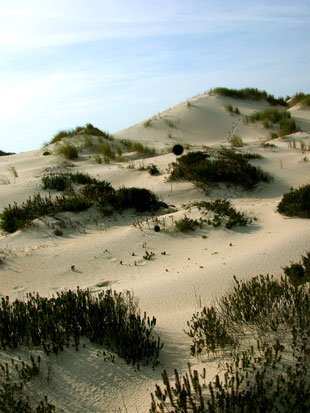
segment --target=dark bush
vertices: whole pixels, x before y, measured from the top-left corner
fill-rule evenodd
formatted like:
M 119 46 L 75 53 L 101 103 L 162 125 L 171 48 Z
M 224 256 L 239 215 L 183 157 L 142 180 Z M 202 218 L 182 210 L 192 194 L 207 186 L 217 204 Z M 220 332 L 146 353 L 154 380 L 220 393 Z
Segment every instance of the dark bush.
M 190 217 L 185 216 L 181 219 L 176 221 L 175 223 L 175 227 L 178 231 L 182 232 L 186 232 L 195 231 L 196 228 L 202 226 L 202 223 L 197 220 L 189 218 Z
M 289 266 L 284 267 L 284 272 L 285 274 L 289 279 L 292 284 L 297 286 L 301 284 L 303 284 L 307 282 L 310 282 L 310 253 L 308 252 L 306 256 L 302 256 L 302 259 L 300 263 L 293 263 Z
M 87 290 L 79 290 L 75 292 L 69 291 L 58 293 L 56 297 L 47 298 L 32 294 L 28 295 L 27 301 L 14 300 L 11 304 L 9 297 L 1 298 L 0 309 L 0 348 L 15 348 L 20 345 L 27 345 L 42 346 L 47 354 L 51 352 L 57 353 L 70 345 L 70 340 L 74 340 L 76 350 L 78 350 L 80 337 L 85 336 L 89 338 L 91 342 L 102 345 L 115 352 L 128 363 L 133 364 L 143 363 L 156 365 L 162 345 L 159 338 L 152 335 L 152 331 L 156 323 L 156 319 L 147 317 L 145 313 L 142 318 L 133 296 L 130 292 L 120 293 L 110 290 L 104 291 L 96 295 Z
M 243 186 L 246 189 L 251 189 L 256 184 L 261 181 L 270 183 L 271 179 L 269 175 L 258 168 L 249 164 L 247 157 L 226 148 L 222 148 L 213 153 L 212 156 L 204 152 L 192 152 L 178 158 L 176 162 L 172 164 L 170 179 L 186 179 L 198 185 L 204 185 L 217 182 L 230 183 Z
M 11 204 L 4 208 L 0 215 L 0 227 L 5 231 L 11 233 L 27 226 L 35 219 L 43 216 L 56 214 L 60 212 L 69 211 L 73 211 L 75 212 L 87 209 L 91 204 L 86 200 L 78 195 L 74 195 L 70 197 L 57 197 L 53 199 L 50 197 L 43 197 L 39 194 L 37 194 L 27 200 L 27 201 L 18 206 L 17 203 Z
M 237 211 L 232 205 L 230 201 L 223 199 L 217 199 L 213 201 L 202 201 L 195 204 L 204 214 L 208 214 L 209 211 L 211 211 L 215 214 L 212 222 L 209 218 L 207 223 L 211 223 L 215 226 L 219 226 L 222 222 L 221 220 L 224 220 L 226 229 L 230 229 L 235 226 L 245 226 L 250 223 L 251 223 L 251 219 L 247 218 L 244 214 Z
M 310 184 L 307 184 L 297 189 L 291 188 L 290 192 L 284 194 L 280 202 L 277 207 L 278 212 L 287 216 L 293 217 L 310 218 Z
M 83 197 L 99 207 L 104 209 L 107 208 L 113 210 L 113 206 L 115 202 L 116 195 L 115 194 L 116 192 L 109 182 L 103 181 L 98 182 L 90 184 L 86 184 L 83 188 L 81 194 L 82 192 Z
M 202 311 L 195 314 L 188 324 L 190 329 L 188 333 L 194 342 L 191 348 L 193 354 L 200 355 L 203 351 L 212 352 L 236 345 L 243 338 L 251 338 L 251 346 L 238 348 L 226 355 L 224 371 L 222 376 L 217 375 L 211 382 L 205 383 L 206 369 L 200 375 L 189 367 L 189 372 L 180 377 L 178 370 L 174 371 L 175 383 L 171 384 L 166 371 L 162 372 L 163 389 L 157 384 L 153 395 L 151 394 L 152 401 L 150 413 L 172 412 L 177 413 L 198 412 L 196 413 L 237 412 L 270 413 L 277 412 L 286 413 L 310 411 L 309 358 L 310 311 L 309 288 L 304 284 L 297 287 L 287 281 L 286 277 L 277 278 L 262 275 L 247 281 L 236 282 L 233 292 L 226 295 L 219 300 L 216 306 L 204 307 Z M 308 254 L 303 263 L 309 269 L 310 255 Z M 255 347 L 253 343 L 253 336 L 257 342 Z
M 60 174 L 54 175 L 50 174 L 52 175 L 47 175 L 42 177 L 43 189 L 53 189 L 57 191 L 63 191 L 69 187 L 70 186 L 71 186 L 70 180 L 67 174 Z
M 115 204 L 115 209 L 122 210 L 130 208 L 134 208 L 137 212 L 153 211 L 157 210 L 162 205 L 157 199 L 155 194 L 148 190 L 143 188 L 137 188 L 133 187 L 131 188 L 127 188 L 123 187 L 116 191 Z
M 7 152 L 0 150 L 0 156 L 14 155 L 16 153 L 8 152 Z
M 74 173 L 50 174 L 42 177 L 43 189 L 54 189 L 58 191 L 62 191 L 70 187 L 72 183 L 81 184 L 79 185 L 94 184 L 99 181 L 95 178 L 94 178 L 87 174 L 79 172 Z

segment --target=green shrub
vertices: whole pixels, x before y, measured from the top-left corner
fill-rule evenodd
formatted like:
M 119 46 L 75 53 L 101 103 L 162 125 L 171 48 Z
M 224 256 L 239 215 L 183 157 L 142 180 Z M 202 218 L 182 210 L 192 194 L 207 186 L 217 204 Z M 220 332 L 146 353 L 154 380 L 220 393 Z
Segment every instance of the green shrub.
M 226 321 L 219 315 L 217 310 L 212 306 L 208 308 L 204 307 L 202 311 L 193 315 L 191 321 L 187 323 L 190 331 L 187 333 L 192 339 L 193 343 L 191 346 L 191 355 L 198 355 L 204 350 L 210 353 L 215 353 L 219 349 L 224 349 L 236 345 L 236 340 L 230 332 Z
M 115 200 L 116 192 L 109 182 L 103 181 L 99 182 L 85 185 L 82 190 L 82 194 L 84 198 L 95 205 L 99 206 L 101 209 L 109 207 L 112 211 Z
M 197 370 L 192 370 L 189 365 L 189 371 L 181 376 L 175 368 L 174 373 L 174 384 L 170 383 L 166 369 L 162 374 L 163 389 L 157 384 L 153 395 L 151 392 L 151 404 L 150 413 L 185 413 L 194 412 L 201 413 L 230 412 L 272 413 L 276 412 L 287 413 L 309 411 L 310 407 L 309 367 L 307 356 L 295 346 L 289 365 L 284 363 L 285 347 L 278 341 L 268 344 L 258 340 L 256 347 L 231 354 L 230 359 L 226 362 L 223 379 L 216 375 L 210 383 L 205 383 L 206 368 L 201 376 Z
M 216 312 L 216 320 L 218 320 L 220 337 L 224 334 L 222 330 L 226 328 L 226 334 L 232 343 L 238 344 L 247 331 L 255 332 L 261 337 L 265 334 L 287 331 L 292 335 L 293 340 L 301 340 L 304 335 L 310 333 L 310 303 L 307 286 L 303 285 L 298 289 L 283 276 L 278 280 L 269 275 L 259 275 L 248 281 L 238 281 L 234 276 L 235 284 L 232 291 L 221 298 L 217 303 L 216 307 L 212 307 L 212 314 Z M 187 334 L 192 338 L 193 344 L 191 348 L 193 354 L 199 354 L 203 351 L 213 352 L 219 347 L 216 334 L 211 335 L 209 330 L 215 324 L 209 314 L 208 307 L 204 308 L 200 313 L 194 314 L 192 320 L 188 322 L 189 330 Z M 213 343 L 209 337 L 215 337 Z
M 37 194 L 27 200 L 20 205 L 16 203 L 12 205 L 10 204 L 4 208 L 0 215 L 0 227 L 7 232 L 12 233 L 29 225 L 35 219 L 43 216 L 56 214 L 60 212 L 69 211 L 80 211 L 89 208 L 90 204 L 88 201 L 76 195 L 68 197 L 57 197 L 53 200 L 51 196 L 42 198 L 40 194 Z
M 31 364 L 23 361 L 17 361 L 11 358 L 10 363 L 0 364 L 0 400 L 1 412 L 9 413 L 11 412 L 36 413 L 51 413 L 56 411 L 55 406 L 49 403 L 46 397 L 38 403 L 38 396 L 32 394 L 30 398 L 27 389 L 27 385 L 31 380 L 33 378 L 39 375 L 40 371 L 40 365 L 41 361 L 39 356 L 37 360 L 35 360 L 32 355 L 30 358 Z
M 4 349 L 9 348 L 15 348 L 20 345 L 42 346 L 47 354 L 51 352 L 57 354 L 70 344 L 70 340 L 74 340 L 76 350 L 78 350 L 80 337 L 85 336 L 89 338 L 91 342 L 102 345 L 115 352 L 128 363 L 136 365 L 140 363 L 156 365 L 162 345 L 159 338 L 152 335 L 152 331 L 156 323 L 156 319 L 147 317 L 145 313 L 141 318 L 136 301 L 130 292 L 120 293 L 110 290 L 101 292 L 97 295 L 92 294 L 89 290 L 79 290 L 75 291 L 64 291 L 51 298 L 41 297 L 37 294 L 28 294 L 26 301 L 15 300 L 11 303 L 8 297 L 1 299 L 0 308 L 0 347 Z
M 300 263 L 293 263 L 289 266 L 284 267 L 284 272 L 285 274 L 293 285 L 298 286 L 307 282 L 310 282 L 310 253 L 308 252 L 306 256 L 302 256 L 302 259 Z
M 232 205 L 230 201 L 222 199 L 217 199 L 213 201 L 202 201 L 194 204 L 201 210 L 205 216 L 211 211 L 214 213 L 214 217 L 212 221 L 208 218 L 207 222 L 215 226 L 221 225 L 223 219 L 226 229 L 230 229 L 235 226 L 245 226 L 252 222 L 251 219 L 247 218 L 244 214 L 237 211 Z
M 307 185 L 302 186 L 298 189 L 291 188 L 290 192 L 284 194 L 280 202 L 277 207 L 278 212 L 287 216 L 294 217 L 294 216 L 304 218 L 310 218 L 310 184 L 305 184 Z
M 43 189 L 54 189 L 58 191 L 63 191 L 71 186 L 72 183 L 83 185 L 95 183 L 99 181 L 95 178 L 94 178 L 87 174 L 79 172 L 74 173 L 50 174 L 42 177 Z
M 252 189 L 259 181 L 267 182 L 271 182 L 271 177 L 260 169 L 249 164 L 248 159 L 244 156 L 226 148 L 222 148 L 216 151 L 211 155 L 205 152 L 192 152 L 178 158 L 176 162 L 171 165 L 170 179 L 185 179 L 194 183 L 199 186 L 204 186 L 209 183 L 223 182 L 224 183 L 231 183 L 242 186 L 246 189 Z
M 57 147 L 56 152 L 57 154 L 62 155 L 66 158 L 66 159 L 71 160 L 78 158 L 78 150 L 76 146 L 72 144 L 68 143 L 64 143 Z
M 162 203 L 158 201 L 156 195 L 150 191 L 146 189 L 142 188 L 136 188 L 134 187 L 130 188 L 126 188 L 124 187 L 117 190 L 115 196 L 115 208 L 118 210 L 122 210 L 130 208 L 134 208 L 137 212 L 154 211 L 159 209 Z
M 42 155 L 44 156 L 48 156 L 52 154 L 52 152 L 48 150 L 45 150 Z
M 283 412 L 287 413 L 308 411 L 310 406 L 309 359 L 310 310 L 309 287 L 304 283 L 297 287 L 289 282 L 286 277 L 276 278 L 260 275 L 248 281 L 237 281 L 236 277 L 233 291 L 225 295 L 217 302 L 216 306 L 204 307 L 202 311 L 196 313 L 188 323 L 189 330 L 187 334 L 192 338 L 191 354 L 200 355 L 205 351 L 211 353 L 232 347 L 236 349 L 228 354 L 223 377 L 216 376 L 210 383 L 205 383 L 206 371 L 201 375 L 191 370 L 180 378 L 178 371 L 174 370 L 175 384 L 171 384 L 166 371 L 162 372 L 163 389 L 156 384 L 155 392 L 151 394 L 152 401 L 150 413 L 174 412 L 198 412 L 203 413 L 226 412 Z M 242 338 L 250 338 L 253 344 L 253 337 L 257 340 L 255 345 L 237 348 Z M 309 267 L 310 257 L 309 253 L 306 258 L 306 266 Z
M 175 229 L 181 232 L 186 232 L 195 231 L 196 228 L 202 226 L 202 223 L 197 220 L 192 219 L 186 216 L 185 215 L 182 219 L 175 221 Z
M 42 177 L 43 189 L 54 189 L 57 191 L 63 191 L 69 187 L 71 186 L 71 184 L 67 174 L 57 174 L 53 175 L 51 174 Z

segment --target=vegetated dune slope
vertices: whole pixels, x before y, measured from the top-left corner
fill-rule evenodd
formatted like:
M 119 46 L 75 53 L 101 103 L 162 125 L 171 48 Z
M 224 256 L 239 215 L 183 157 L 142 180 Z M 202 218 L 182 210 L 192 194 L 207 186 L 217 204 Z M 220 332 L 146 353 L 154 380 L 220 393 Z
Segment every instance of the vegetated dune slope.
M 165 344 L 160 357 L 160 366 L 153 371 L 150 367 L 142 367 L 138 372 L 117 357 L 114 364 L 104 358 L 101 349 L 85 341 L 86 347 L 77 352 L 69 348 L 59 355 L 44 358 L 46 378 L 36 381 L 36 388 L 59 408 L 67 412 L 106 412 L 110 411 L 147 412 L 150 405 L 150 393 L 161 379 L 161 370 L 166 367 L 171 375 L 175 367 L 184 372 L 189 361 L 194 365 L 198 362 L 189 354 L 190 340 L 183 332 L 187 322 L 200 305 L 207 305 L 231 287 L 233 275 L 243 279 L 266 273 L 279 275 L 284 267 L 292 261 L 299 261 L 310 247 L 310 220 L 284 217 L 275 210 L 285 191 L 310 182 L 310 152 L 301 153 L 300 139 L 310 146 L 310 111 L 296 107 L 289 110 L 303 131 L 284 138 L 273 140 L 271 148 L 260 145 L 269 140 L 269 131 L 259 124 L 244 124 L 242 120 L 244 115 L 269 107 L 268 103 L 261 101 L 236 100 L 217 96 L 201 95 L 171 108 L 153 117 L 149 123 L 143 122 L 114 134 L 115 138 L 135 140 L 161 149 L 170 147 L 176 143 L 188 144 L 187 149 L 199 149 L 203 146 L 227 145 L 231 134 L 238 134 L 246 145 L 239 150 L 261 154 L 262 158 L 250 162 L 273 175 L 273 182 L 259 184 L 251 191 L 221 185 L 210 189 L 207 195 L 188 181 L 168 182 L 167 166 L 176 159 L 172 152 L 159 154 L 151 158 L 120 163 L 97 164 L 88 156 L 82 154 L 69 171 L 82 171 L 110 182 L 114 187 L 133 186 L 150 189 L 171 207 L 157 213 L 161 232 L 153 232 L 155 221 L 150 215 L 131 212 L 101 218 L 92 210 L 77 214 L 63 213 L 63 236 L 55 236 L 53 227 L 56 218 L 37 219 L 31 227 L 12 234 L 2 234 L 0 238 L 0 255 L 3 259 L 0 269 L 0 295 L 23 299 L 32 290 L 48 297 L 64 289 L 88 288 L 95 292 L 110 287 L 118 291 L 131 290 L 138 299 L 141 311 L 157 318 L 156 330 Z M 0 157 L 0 211 L 11 202 L 21 203 L 35 193 L 48 194 L 41 188 L 41 177 L 45 169 L 56 166 L 59 171 L 63 168 L 62 159 L 57 155 L 43 156 L 43 149 L 9 156 Z M 185 215 L 196 217 L 200 214 L 195 208 L 185 209 L 192 201 L 227 197 L 238 210 L 255 219 L 249 226 L 232 229 L 207 227 L 185 234 L 175 231 L 174 222 Z M 154 177 L 138 167 L 152 163 L 157 165 L 162 174 Z M 240 114 L 231 115 L 225 109 L 225 105 L 238 107 Z M 208 373 L 210 380 L 216 371 L 216 363 L 210 363 Z M 146 252 L 155 254 L 149 259 L 145 259 Z

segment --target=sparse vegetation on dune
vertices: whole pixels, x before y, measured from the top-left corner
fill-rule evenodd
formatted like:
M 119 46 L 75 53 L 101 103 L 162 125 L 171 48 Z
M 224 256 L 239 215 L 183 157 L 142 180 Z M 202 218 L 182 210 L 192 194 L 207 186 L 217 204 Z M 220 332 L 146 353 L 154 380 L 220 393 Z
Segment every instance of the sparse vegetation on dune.
M 176 162 L 171 164 L 170 169 L 170 179 L 174 180 L 179 179 L 184 179 L 192 182 L 199 186 L 206 187 L 207 184 L 220 182 L 239 185 L 247 189 L 252 189 L 259 181 L 267 182 L 271 182 L 271 177 L 260 169 L 250 164 L 247 157 L 230 149 L 223 147 L 217 150 L 206 152 L 199 151 L 195 152 L 191 152 L 178 158 Z
M 260 275 L 248 281 L 238 281 L 235 277 L 235 285 L 233 291 L 225 295 L 213 306 L 205 307 L 199 312 L 195 313 L 188 323 L 188 334 L 192 340 L 191 351 L 193 355 L 216 354 L 227 349 L 223 376 L 216 375 L 212 382 L 206 383 L 206 366 L 202 375 L 189 367 L 189 373 L 181 375 L 174 369 L 174 384 L 171 383 L 165 369 L 162 374 L 163 387 L 156 385 L 155 391 L 151 395 L 152 400 L 150 413 L 163 413 L 168 411 L 172 413 L 198 412 L 203 413 L 226 412 L 280 412 L 287 413 L 308 411 L 310 407 L 309 356 L 310 313 L 309 286 L 305 281 L 297 287 L 288 273 L 288 277 L 283 276 L 279 279 L 269 276 Z M 309 252 L 306 258 L 305 269 L 309 267 Z
M 67 142 L 65 143 L 61 143 L 56 149 L 56 153 L 59 155 L 63 155 L 66 159 L 70 160 L 77 159 L 79 155 L 78 149 L 76 145 Z
M 68 173 L 43 176 L 42 181 L 45 189 L 53 189 L 60 191 L 70 188 L 71 190 L 68 195 L 57 196 L 52 198 L 51 195 L 43 197 L 39 194 L 31 197 L 20 205 L 16 203 L 6 206 L 0 214 L 0 227 L 7 232 L 12 233 L 31 224 L 34 219 L 49 215 L 55 215 L 63 211 L 79 212 L 87 209 L 92 206 L 96 207 L 102 212 L 109 213 L 118 212 L 132 208 L 139 212 L 151 211 L 155 211 L 166 204 L 158 200 L 155 194 L 148 190 L 143 188 L 120 188 L 116 190 L 112 187 L 110 183 L 105 181 L 100 181 L 86 174 L 80 173 Z M 83 185 L 83 189 L 75 191 L 71 184 Z
M 287 106 L 285 99 L 281 97 L 280 98 L 276 98 L 272 95 L 263 90 L 260 90 L 256 88 L 252 88 L 234 89 L 223 87 L 217 87 L 209 91 L 210 94 L 225 96 L 237 99 L 263 100 L 265 100 L 272 105 L 276 105 Z
M 10 363 L 0 363 L 0 408 L 2 413 L 51 413 L 56 411 L 55 406 L 49 403 L 46 397 L 38 402 L 38 395 L 33 394 L 29 398 L 29 391 L 27 391 L 27 386 L 32 379 L 40 375 L 41 365 L 41 360 L 39 356 L 36 360 L 32 355 L 30 358 L 30 363 L 20 360 L 10 359 Z
M 254 113 L 245 117 L 245 122 L 248 123 L 258 122 L 262 122 L 263 126 L 268 129 L 277 126 L 277 136 L 281 137 L 289 134 L 294 133 L 300 130 L 296 124 L 295 120 L 291 118 L 290 112 L 283 110 L 278 110 L 273 108 L 269 108 L 262 111 Z

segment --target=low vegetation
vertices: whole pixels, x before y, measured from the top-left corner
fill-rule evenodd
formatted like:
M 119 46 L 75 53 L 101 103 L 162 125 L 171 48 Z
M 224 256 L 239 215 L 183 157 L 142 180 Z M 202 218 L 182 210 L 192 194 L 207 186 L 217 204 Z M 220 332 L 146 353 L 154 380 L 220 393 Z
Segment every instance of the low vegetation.
M 290 192 L 284 194 L 280 202 L 277 207 L 277 211 L 282 214 L 291 217 L 310 218 L 310 184 L 306 184 L 296 189 L 291 188 Z
M 213 201 L 207 201 L 195 202 L 189 205 L 187 209 L 191 209 L 193 206 L 198 208 L 202 215 L 199 219 L 190 218 L 186 215 L 182 218 L 176 221 L 175 222 L 175 230 L 182 232 L 187 232 L 194 231 L 198 228 L 201 228 L 207 225 L 212 226 L 215 228 L 224 225 L 227 229 L 231 229 L 236 226 L 245 226 L 251 223 L 252 220 L 236 210 L 232 205 L 230 201 L 223 199 L 217 199 Z
M 280 110 L 272 108 L 269 108 L 262 111 L 256 112 L 252 114 L 245 117 L 245 122 L 248 123 L 258 122 L 262 122 L 264 127 L 268 129 L 270 128 L 277 127 L 277 136 L 281 137 L 287 135 L 294 133 L 300 130 L 296 124 L 295 120 L 291 118 L 291 113 L 285 110 Z
M 156 323 L 155 317 L 151 319 L 145 315 L 141 317 L 136 301 L 130 292 L 120 293 L 110 290 L 101 292 L 96 296 L 89 291 L 77 289 L 77 291 L 67 291 L 58 293 L 56 297 L 48 298 L 42 297 L 37 294 L 28 294 L 26 301 L 15 300 L 11 303 L 8 297 L 1 299 L 0 308 L 0 345 L 2 349 L 15 348 L 21 345 L 30 346 L 41 346 L 47 354 L 53 353 L 57 354 L 65 349 L 73 340 L 76 351 L 79 349 L 80 337 L 85 336 L 92 342 L 104 346 L 113 351 L 121 357 L 129 364 L 138 365 L 139 363 L 157 365 L 159 355 L 162 345 L 159 337 L 152 336 L 152 331 Z
M 188 323 L 188 334 L 192 340 L 191 353 L 197 357 L 206 354 L 217 355 L 219 350 L 224 351 L 224 371 L 222 376 L 216 375 L 212 381 L 206 383 L 206 367 L 201 374 L 189 367 L 188 373 L 181 375 L 174 369 L 174 383 L 171 383 L 165 369 L 162 374 L 163 387 L 156 385 L 155 391 L 151 395 L 152 400 L 150 413 L 161 413 L 168 412 L 177 413 L 196 412 L 203 413 L 226 412 L 281 412 L 286 413 L 310 411 L 310 391 L 309 372 L 310 350 L 308 337 L 310 333 L 310 312 L 309 285 L 305 280 L 298 286 L 288 277 L 277 278 L 260 275 L 248 281 L 238 281 L 236 277 L 233 291 L 225 295 L 213 306 L 205 307 L 194 315 Z M 305 269 L 309 266 L 310 253 L 306 258 Z
M 63 191 L 68 188 L 71 187 L 73 183 L 81 185 L 92 184 L 97 184 L 98 180 L 85 173 L 75 172 L 77 173 L 72 173 L 50 174 L 42 176 L 43 189 L 53 189 L 57 191 Z
M 195 229 L 199 227 L 201 228 L 202 227 L 202 223 L 201 220 L 192 219 L 185 215 L 184 217 L 176 221 L 175 222 L 175 229 L 178 231 L 182 232 L 186 232 L 195 231 Z
M 253 221 L 244 214 L 238 211 L 233 207 L 231 202 L 225 199 L 217 199 L 213 201 L 203 201 L 196 203 L 194 203 L 202 213 L 206 219 L 204 220 L 208 225 L 212 225 L 214 227 L 220 227 L 223 223 L 228 230 L 236 226 L 245 226 L 251 223 Z M 214 216 L 210 217 L 210 212 L 212 212 Z
M 232 115 L 235 114 L 240 114 L 239 108 L 237 107 L 233 107 L 233 106 L 229 104 L 230 105 L 225 105 L 224 107 L 226 111 Z
M 198 186 L 206 187 L 207 184 L 222 182 L 228 184 L 240 185 L 246 189 L 252 189 L 258 182 L 271 182 L 271 177 L 260 169 L 250 164 L 247 157 L 230 149 L 222 147 L 221 149 L 210 152 L 205 152 L 199 151 L 195 152 L 191 152 L 178 158 L 176 162 L 170 165 L 170 180 L 184 179 L 194 183 Z
M 242 139 L 239 135 L 235 134 L 233 134 L 229 139 L 228 141 L 232 147 L 240 147 L 244 146 L 243 140 Z
M 43 197 L 39 194 L 35 195 L 20 205 L 16 203 L 7 205 L 0 214 L 0 227 L 7 232 L 12 233 L 19 229 L 29 226 L 34 219 L 49 215 L 55 215 L 64 211 L 77 212 L 85 210 L 92 206 L 96 207 L 102 212 L 107 213 L 120 212 L 127 209 L 132 208 L 139 212 L 151 211 L 155 211 L 162 207 L 167 205 L 157 199 L 156 195 L 147 189 L 141 188 L 120 188 L 116 190 L 107 181 L 100 181 L 86 174 L 81 173 L 69 174 L 64 174 L 48 175 L 41 178 L 45 189 L 53 189 L 60 191 L 70 188 L 68 195 L 63 195 L 52 197 L 51 195 Z M 72 187 L 72 183 L 83 186 L 81 190 L 78 186 L 77 191 Z
M 56 149 L 56 153 L 59 155 L 63 155 L 66 159 L 71 160 L 77 159 L 79 155 L 78 149 L 76 145 L 67 142 L 65 143 L 61 143 Z
M 307 282 L 310 282 L 310 254 L 309 252 L 305 255 L 307 256 L 302 256 L 301 262 L 297 263 L 292 263 L 291 265 L 284 267 L 284 273 L 288 278 L 293 285 L 298 286 Z
M 265 100 L 272 105 L 278 105 L 287 106 L 285 99 L 281 97 L 280 98 L 276 98 L 272 95 L 263 90 L 263 91 L 259 90 L 256 88 L 252 88 L 234 89 L 222 87 L 216 87 L 218 88 L 210 89 L 209 93 L 218 95 L 225 96 L 237 99 Z
M 39 356 L 36 361 L 32 355 L 30 358 L 30 364 L 20 360 L 11 359 L 10 363 L 0 363 L 0 400 L 1 412 L 9 413 L 12 412 L 35 413 L 51 413 L 56 411 L 55 406 L 49 403 L 46 397 L 38 403 L 38 397 L 32 394 L 31 399 L 29 396 L 29 392 L 27 387 L 33 378 L 34 378 L 40 375 L 41 360 Z

